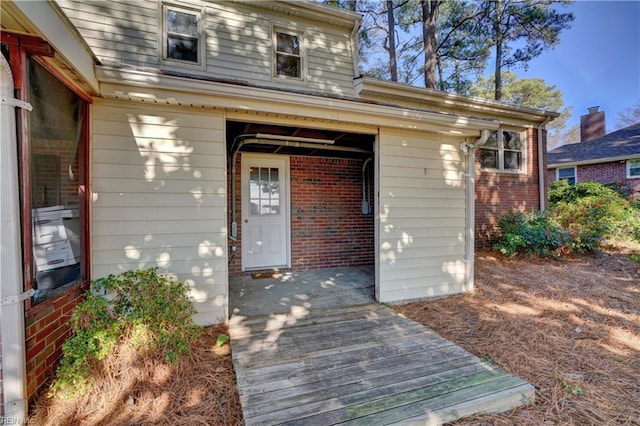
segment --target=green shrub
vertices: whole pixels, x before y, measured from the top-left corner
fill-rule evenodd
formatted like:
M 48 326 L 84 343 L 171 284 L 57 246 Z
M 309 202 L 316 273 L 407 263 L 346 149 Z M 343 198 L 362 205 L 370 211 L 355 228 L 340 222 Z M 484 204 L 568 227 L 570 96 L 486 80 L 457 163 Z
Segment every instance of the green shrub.
M 191 340 L 198 335 L 200 328 L 193 323 L 192 316 L 196 311 L 187 294 L 187 288 L 183 284 L 158 274 L 156 268 L 142 270 L 128 271 L 92 282 L 92 290 L 83 302 L 74 309 L 71 319 L 72 336 L 63 344 L 63 357 L 55 379 L 51 388 L 52 394 L 71 396 L 83 391 L 92 382 L 90 373 L 100 368 L 101 363 L 125 337 L 142 351 L 150 351 L 161 356 L 168 362 L 176 362 L 178 358 L 189 353 Z
M 588 197 L 604 197 L 608 198 L 611 197 L 622 198 L 619 193 L 615 190 L 597 182 L 588 180 L 571 185 L 564 179 L 562 180 L 558 180 L 553 182 L 549 190 L 549 204 L 552 206 L 559 202 L 563 202 L 572 203 L 580 199 Z
M 550 209 L 550 213 L 557 221 L 561 225 L 570 232 L 574 240 L 574 249 L 581 251 L 592 251 L 598 248 L 601 242 L 606 239 L 637 239 L 640 234 L 640 211 L 618 192 L 601 184 L 591 181 L 586 181 L 571 186 L 563 191 L 562 197 L 556 200 Z
M 500 218 L 498 224 L 498 232 L 500 236 L 493 247 L 506 255 L 514 255 L 518 253 L 534 253 L 540 256 L 547 256 L 554 253 L 559 249 L 571 243 L 571 238 L 569 233 L 556 224 L 553 219 L 544 213 L 530 211 L 526 212 L 512 211 Z

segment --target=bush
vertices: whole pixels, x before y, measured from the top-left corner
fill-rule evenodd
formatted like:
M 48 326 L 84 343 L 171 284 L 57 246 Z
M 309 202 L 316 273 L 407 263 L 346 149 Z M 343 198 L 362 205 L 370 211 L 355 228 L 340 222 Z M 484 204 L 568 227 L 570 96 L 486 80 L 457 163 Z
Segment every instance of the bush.
M 570 232 L 574 240 L 574 249 L 581 251 L 595 251 L 604 239 L 637 239 L 640 234 L 640 211 L 618 192 L 601 184 L 591 181 L 585 181 L 566 188 L 562 185 L 557 185 L 555 194 L 560 196 L 555 199 L 550 209 L 550 214 L 556 219 L 558 223 Z
M 498 225 L 499 238 L 493 247 L 506 255 L 514 255 L 518 253 L 534 253 L 540 256 L 547 256 L 570 244 L 571 238 L 568 232 L 563 229 L 551 218 L 545 213 L 529 211 L 529 212 L 512 211 L 500 217 Z
M 616 190 L 594 181 L 584 181 L 572 185 L 568 183 L 566 179 L 562 179 L 553 182 L 549 190 L 549 203 L 551 207 L 560 202 L 572 203 L 584 198 L 590 197 L 623 198 Z
M 178 358 L 189 353 L 191 340 L 198 335 L 200 328 L 194 324 L 192 317 L 196 311 L 187 295 L 187 289 L 183 284 L 160 275 L 153 269 L 128 271 L 92 282 L 92 290 L 83 302 L 76 307 L 71 316 L 72 336 L 63 344 L 63 357 L 50 393 L 71 396 L 83 391 L 92 381 L 90 375 L 113 350 L 126 336 L 140 351 L 151 351 L 160 355 L 168 362 L 176 362 Z

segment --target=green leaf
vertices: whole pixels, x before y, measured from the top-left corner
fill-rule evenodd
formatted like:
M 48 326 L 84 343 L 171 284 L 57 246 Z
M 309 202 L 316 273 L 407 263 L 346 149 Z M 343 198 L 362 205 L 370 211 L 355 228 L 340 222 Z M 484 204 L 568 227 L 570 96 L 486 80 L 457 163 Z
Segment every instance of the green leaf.
M 216 346 L 219 347 L 223 345 L 229 341 L 230 339 L 228 338 L 230 337 L 225 334 L 220 334 L 217 338 L 216 342 Z

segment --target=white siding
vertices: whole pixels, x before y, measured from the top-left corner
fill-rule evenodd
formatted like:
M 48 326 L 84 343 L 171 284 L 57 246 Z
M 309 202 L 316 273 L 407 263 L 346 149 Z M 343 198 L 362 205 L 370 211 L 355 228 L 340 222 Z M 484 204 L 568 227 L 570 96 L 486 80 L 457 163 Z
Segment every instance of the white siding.
M 143 67 L 172 70 L 187 74 L 245 82 L 274 88 L 306 90 L 352 96 L 353 92 L 353 71 L 349 29 L 316 22 L 300 17 L 282 16 L 263 8 L 253 8 L 249 5 L 229 2 L 212 2 L 203 7 L 201 2 L 184 2 L 204 10 L 206 34 L 206 70 L 199 70 L 188 66 L 182 69 L 176 63 L 161 65 L 159 51 L 159 35 L 161 31 L 159 7 L 163 2 L 154 0 L 116 0 L 88 2 L 79 0 L 57 0 L 92 50 L 105 65 L 120 63 Z M 304 34 L 306 55 L 306 81 L 276 78 L 272 77 L 272 26 L 298 31 Z
M 379 158 L 380 164 L 380 225 L 379 233 L 380 245 L 380 260 L 379 293 L 381 302 L 395 302 L 460 293 L 464 290 L 465 216 L 464 159 L 458 148 L 461 139 L 423 133 L 381 129 Z
M 219 113 L 194 109 L 139 105 L 126 102 L 95 101 L 92 116 L 92 203 L 91 220 L 92 278 L 97 278 L 130 269 L 158 267 L 160 272 L 172 275 L 191 286 L 197 309 L 196 322 L 210 324 L 227 320 L 228 287 L 226 237 L 226 190 L 224 116 Z

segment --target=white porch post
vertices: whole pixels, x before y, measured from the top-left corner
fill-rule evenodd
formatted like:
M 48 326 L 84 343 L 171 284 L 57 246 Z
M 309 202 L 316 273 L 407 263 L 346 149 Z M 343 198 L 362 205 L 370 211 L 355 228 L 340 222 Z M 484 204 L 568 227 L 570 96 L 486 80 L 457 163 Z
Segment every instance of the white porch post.
M 26 388 L 24 304 L 24 299 L 30 294 L 23 294 L 23 288 L 21 245 L 21 227 L 20 222 L 17 145 L 15 111 L 16 106 L 31 110 L 31 106 L 14 98 L 12 73 L 9 64 L 1 54 L 1 103 L 0 174 L 0 230 L 0 337 L 2 345 L 2 359 L 3 415 L 2 419 L 4 424 L 21 424 L 25 422 L 27 413 Z

